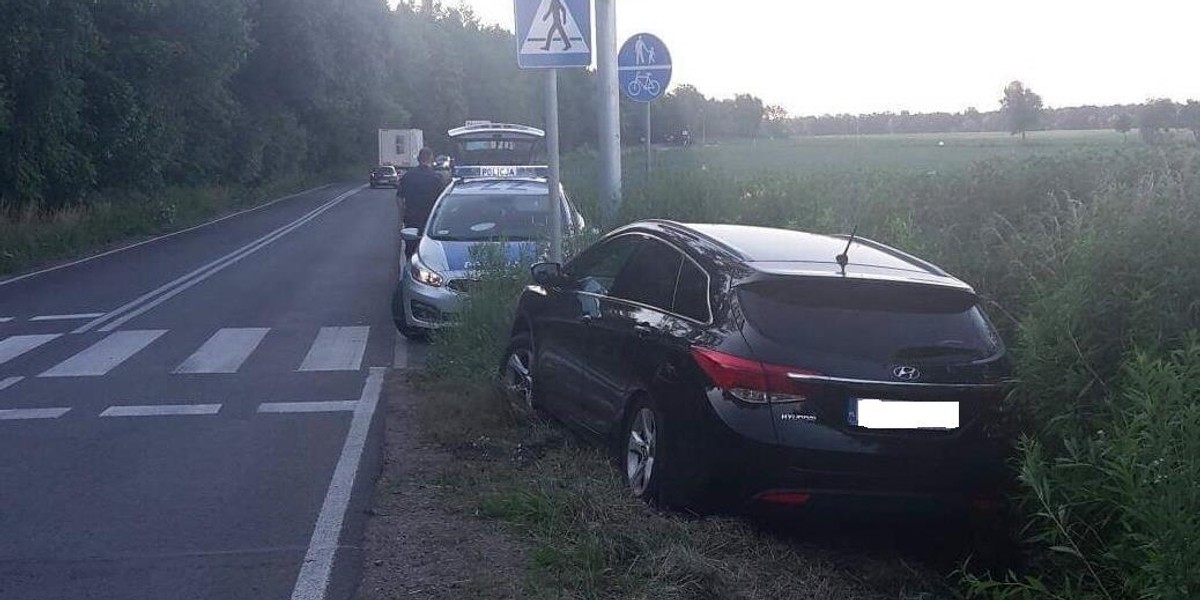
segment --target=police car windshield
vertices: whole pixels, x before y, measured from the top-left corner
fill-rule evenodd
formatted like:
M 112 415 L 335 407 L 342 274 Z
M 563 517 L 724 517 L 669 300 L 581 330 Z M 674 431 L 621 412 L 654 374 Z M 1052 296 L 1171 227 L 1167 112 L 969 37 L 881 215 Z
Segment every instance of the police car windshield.
M 447 195 L 439 204 L 431 220 L 428 232 L 430 238 L 441 241 L 528 241 L 548 237 L 550 223 L 546 194 L 495 194 L 461 193 Z

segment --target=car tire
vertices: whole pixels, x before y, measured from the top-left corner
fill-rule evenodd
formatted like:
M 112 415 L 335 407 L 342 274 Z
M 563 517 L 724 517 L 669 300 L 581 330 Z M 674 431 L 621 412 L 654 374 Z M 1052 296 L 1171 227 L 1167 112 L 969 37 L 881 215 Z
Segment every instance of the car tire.
M 710 493 L 709 474 L 703 465 L 686 457 L 698 455 L 686 450 L 683 438 L 675 428 L 676 421 L 651 397 L 644 396 L 633 400 L 628 409 L 614 447 L 618 466 L 623 474 L 627 486 L 636 497 L 664 509 L 680 510 L 697 515 L 719 510 L 723 503 Z M 636 474 L 639 468 L 646 469 L 640 482 Z M 647 458 L 653 459 L 646 466 Z M 647 432 L 647 418 L 650 426 Z M 641 439 L 635 439 L 635 432 Z
M 537 375 L 536 358 L 532 337 L 527 331 L 513 336 L 508 344 L 498 367 L 498 371 L 501 390 L 508 404 L 519 414 L 533 415 L 541 410 L 535 385 Z

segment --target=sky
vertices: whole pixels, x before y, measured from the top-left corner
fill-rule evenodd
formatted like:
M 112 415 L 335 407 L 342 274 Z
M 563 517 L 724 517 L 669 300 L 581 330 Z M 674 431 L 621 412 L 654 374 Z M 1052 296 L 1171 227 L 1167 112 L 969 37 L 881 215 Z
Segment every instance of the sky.
M 689 82 L 706 95 L 723 98 L 747 91 L 796 115 L 840 113 L 959 111 L 971 106 L 983 111 L 998 109 L 1004 85 L 1017 78 L 1038 93 L 1048 107 L 1137 103 L 1156 97 L 1200 99 L 1200 38 L 1194 34 L 1200 18 L 1200 0 L 1007 0 L 987 3 L 973 0 L 617 0 L 617 45 L 636 32 L 650 32 L 662 38 L 671 51 L 674 67 L 672 86 Z M 483 22 L 513 30 L 513 0 L 442 0 L 449 6 L 468 5 Z

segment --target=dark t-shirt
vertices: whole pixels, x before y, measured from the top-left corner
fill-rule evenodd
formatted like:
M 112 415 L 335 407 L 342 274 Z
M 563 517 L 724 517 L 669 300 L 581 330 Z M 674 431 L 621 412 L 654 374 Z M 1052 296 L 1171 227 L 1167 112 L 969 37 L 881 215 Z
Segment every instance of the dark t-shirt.
M 405 224 L 409 226 L 423 227 L 431 211 L 435 201 L 446 185 L 446 181 L 441 174 L 430 167 L 425 165 L 421 165 L 406 172 L 400 180 L 397 195 L 404 199 Z

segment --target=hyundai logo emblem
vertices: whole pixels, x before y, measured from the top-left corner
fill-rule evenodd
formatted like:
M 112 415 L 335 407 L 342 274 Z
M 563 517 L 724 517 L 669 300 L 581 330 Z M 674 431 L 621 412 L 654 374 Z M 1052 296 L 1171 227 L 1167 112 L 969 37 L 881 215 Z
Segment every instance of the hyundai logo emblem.
M 918 379 L 920 376 L 920 372 L 916 367 L 910 366 L 898 366 L 893 369 L 893 375 L 898 379 L 906 381 L 910 381 Z

